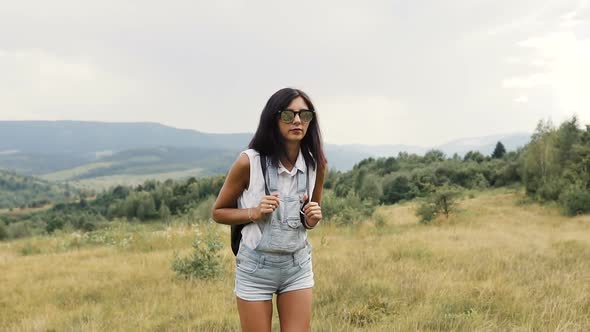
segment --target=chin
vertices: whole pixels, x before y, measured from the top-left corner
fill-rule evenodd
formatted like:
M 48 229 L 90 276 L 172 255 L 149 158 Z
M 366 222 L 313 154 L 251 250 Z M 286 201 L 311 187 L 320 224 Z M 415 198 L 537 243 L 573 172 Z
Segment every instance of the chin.
M 302 140 L 304 137 L 304 135 L 297 135 L 289 134 L 286 138 L 287 141 L 298 142 L 302 141 Z

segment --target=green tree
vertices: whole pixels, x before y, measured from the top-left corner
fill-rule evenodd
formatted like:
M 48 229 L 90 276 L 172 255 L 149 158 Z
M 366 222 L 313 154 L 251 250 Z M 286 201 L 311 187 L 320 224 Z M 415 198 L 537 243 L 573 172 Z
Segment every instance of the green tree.
M 446 156 L 445 156 L 444 152 L 440 151 L 441 150 L 432 149 L 425 153 L 424 157 L 423 158 L 424 162 L 429 163 L 441 161 L 445 160 Z
M 447 219 L 452 212 L 456 211 L 457 201 L 461 193 L 460 189 L 454 186 L 446 185 L 440 187 L 425 200 L 421 204 L 416 211 L 416 215 L 420 217 L 420 222 L 425 223 L 429 223 L 437 216 L 443 214 Z
M 500 159 L 506 154 L 506 150 L 503 144 L 499 141 L 498 141 L 494 150 L 491 156 L 494 159 Z
M 394 177 L 390 177 L 385 180 L 383 185 L 383 189 L 382 202 L 388 204 L 393 204 L 401 200 L 408 199 L 413 197 L 412 187 L 409 178 L 405 175 L 402 174 Z
M 374 202 L 378 202 L 382 194 L 382 189 L 380 185 L 377 177 L 373 175 L 370 175 L 365 177 L 359 191 L 358 190 L 359 195 L 362 199 L 366 199 L 370 200 Z
M 463 160 L 466 161 L 476 161 L 474 162 L 480 163 L 484 161 L 485 160 L 485 156 L 481 153 L 478 151 L 468 151 L 465 155 Z

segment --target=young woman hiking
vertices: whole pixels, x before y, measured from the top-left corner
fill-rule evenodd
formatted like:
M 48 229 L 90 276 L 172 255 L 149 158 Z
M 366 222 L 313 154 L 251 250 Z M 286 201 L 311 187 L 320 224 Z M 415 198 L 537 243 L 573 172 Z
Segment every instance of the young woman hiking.
M 249 149 L 242 152 L 231 168 L 212 209 L 212 218 L 218 223 L 243 226 L 236 259 L 235 291 L 242 331 L 270 331 L 273 306 L 272 302 L 273 294 L 278 294 L 276 299 L 281 331 L 308 331 L 310 327 L 314 277 L 311 258 L 312 248 L 307 239 L 306 230 L 315 227 L 322 217 L 320 204 L 326 164 L 326 159 L 323 150 L 319 125 L 314 106 L 308 96 L 298 89 L 284 88 L 272 95 L 263 110 L 257 130 L 249 145 Z

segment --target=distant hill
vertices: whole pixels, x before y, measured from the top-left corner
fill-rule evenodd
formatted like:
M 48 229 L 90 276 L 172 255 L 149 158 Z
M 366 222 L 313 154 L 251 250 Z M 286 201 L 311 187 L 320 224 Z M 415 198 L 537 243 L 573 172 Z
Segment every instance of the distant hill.
M 240 151 L 246 148 L 251 138 L 252 133 L 224 134 L 211 134 L 192 130 L 175 128 L 156 123 L 116 123 L 73 121 L 0 121 L 0 169 L 12 170 L 22 174 L 39 176 L 50 181 L 89 181 L 100 178 L 101 185 L 127 179 L 134 183 L 149 178 L 200 176 L 225 173 Z M 354 164 L 369 157 L 396 156 L 400 152 L 422 154 L 432 148 L 440 149 L 449 156 L 456 152 L 461 155 L 470 150 L 477 150 L 487 155 L 491 154 L 497 141 L 501 140 L 509 151 L 526 144 L 529 139 L 529 134 L 509 134 L 457 140 L 433 147 L 402 145 L 341 145 L 325 144 L 329 167 L 344 171 L 352 168 Z
M 73 185 L 90 189 L 104 189 L 118 184 L 131 185 L 137 185 L 149 179 L 165 180 L 169 178 L 179 179 L 190 177 L 200 177 L 227 173 L 231 165 L 237 156 L 238 151 L 226 150 L 216 150 L 197 147 L 156 147 L 122 151 L 110 156 L 102 157 L 98 161 L 67 169 L 41 175 L 39 176 L 46 180 L 56 182 L 68 182 Z
M 73 121 L 0 121 L 0 151 L 17 151 L 21 153 L 49 155 L 80 155 L 90 158 L 96 158 L 102 155 L 132 149 L 161 146 L 188 147 L 202 147 L 212 149 L 234 149 L 247 146 L 252 134 L 214 134 L 204 133 L 194 130 L 174 128 L 157 123 L 117 123 Z
M 229 151 L 237 151 L 246 147 L 253 134 L 211 134 L 165 126 L 157 123 L 117 123 L 70 121 L 0 121 L 0 168 L 13 170 L 23 174 L 36 175 L 52 173 L 101 161 L 126 150 L 151 149 L 159 147 L 188 148 L 202 148 L 205 156 L 190 155 L 189 159 L 204 161 L 207 156 L 219 161 L 219 155 L 224 155 Z M 137 152 L 130 152 L 125 155 L 119 155 L 120 158 Z M 209 171 L 218 171 L 218 165 Z M 208 164 L 216 164 L 215 160 Z M 177 168 L 183 168 L 179 164 Z
M 0 209 L 23 207 L 37 207 L 42 206 L 51 202 L 60 202 L 73 195 L 77 190 L 60 185 L 54 184 L 44 180 L 28 176 L 23 176 L 10 171 L 0 170 Z

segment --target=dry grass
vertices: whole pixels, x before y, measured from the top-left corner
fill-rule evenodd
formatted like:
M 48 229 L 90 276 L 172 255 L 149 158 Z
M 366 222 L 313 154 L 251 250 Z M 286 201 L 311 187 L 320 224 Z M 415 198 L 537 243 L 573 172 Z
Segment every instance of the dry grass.
M 384 225 L 368 221 L 360 226 L 339 228 L 327 223 L 310 233 L 314 249 L 315 278 L 313 331 L 406 331 L 410 330 L 521 331 L 590 331 L 590 217 L 564 218 L 553 209 L 532 205 L 517 205 L 520 194 L 503 190 L 481 193 L 460 203 L 461 212 L 447 220 L 438 220 L 432 225 L 419 225 L 414 214 L 414 202 L 380 208 L 378 214 L 383 216 Z M 231 331 L 239 328 L 233 293 L 233 257 L 228 245 L 223 252 L 226 272 L 219 280 L 207 281 L 177 279 L 169 267 L 175 250 L 190 251 L 190 244 L 198 228 L 179 225 L 170 228 L 121 225 L 95 239 L 69 234 L 0 243 L 0 330 L 21 331 L 130 331 Z M 219 228 L 228 243 L 228 227 L 214 226 Z

